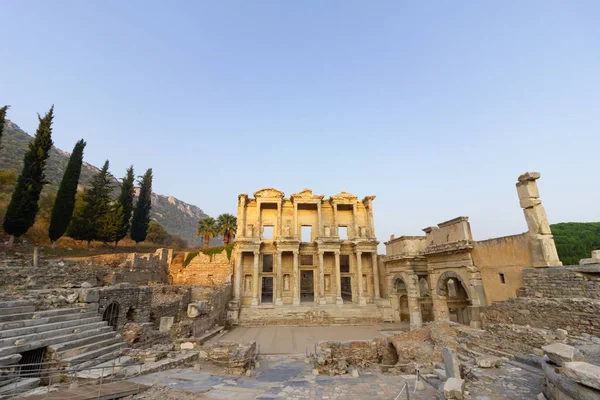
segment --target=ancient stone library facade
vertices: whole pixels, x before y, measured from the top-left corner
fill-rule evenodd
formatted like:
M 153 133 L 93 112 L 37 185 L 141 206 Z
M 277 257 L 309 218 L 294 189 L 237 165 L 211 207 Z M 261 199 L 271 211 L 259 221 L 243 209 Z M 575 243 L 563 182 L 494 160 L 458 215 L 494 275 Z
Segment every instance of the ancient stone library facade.
M 392 236 L 386 244 L 386 256 L 378 256 L 373 219 L 373 195 L 362 198 L 345 192 L 326 198 L 307 189 L 286 198 L 284 193 L 275 189 L 257 190 L 252 197 L 242 193 L 238 198 L 238 227 L 233 260 L 233 278 L 234 298 L 230 305 L 230 319 L 243 324 L 296 323 L 316 318 L 322 322 L 409 321 L 412 329 L 420 327 L 424 321 L 451 320 L 479 328 L 485 308 L 493 302 L 515 297 L 522 284 L 522 272 L 524 268 L 561 266 L 535 181 L 540 173 L 525 173 L 518 178 L 517 191 L 528 227 L 526 233 L 474 242 L 467 217 L 460 217 L 424 229 L 425 236 Z

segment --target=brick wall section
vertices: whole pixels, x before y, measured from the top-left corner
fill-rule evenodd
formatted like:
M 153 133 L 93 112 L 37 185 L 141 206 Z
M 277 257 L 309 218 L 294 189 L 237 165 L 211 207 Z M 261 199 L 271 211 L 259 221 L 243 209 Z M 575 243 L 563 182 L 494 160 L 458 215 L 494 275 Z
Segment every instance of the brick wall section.
M 153 287 L 151 309 L 151 321 L 158 330 L 161 318 L 171 316 L 175 317 L 175 323 L 179 322 L 187 318 L 187 307 L 191 300 L 191 296 L 192 288 L 188 286 L 158 286 Z
M 574 266 L 550 268 L 543 268 L 527 269 L 523 270 L 523 287 L 521 291 L 521 296 L 528 297 L 559 298 L 582 297 L 596 299 L 600 299 L 600 265 L 590 265 L 588 266 Z
M 230 284 L 232 280 L 233 267 L 224 249 L 221 253 L 210 256 L 200 253 L 184 268 L 182 264 L 188 253 L 185 253 L 183 257 L 175 257 L 174 261 L 171 265 L 169 271 L 172 278 L 172 283 L 176 285 L 200 285 L 205 286 Z
M 98 311 L 101 316 L 111 303 L 115 303 L 119 305 L 119 313 L 117 327 L 119 330 L 128 322 L 149 322 L 150 318 L 150 309 L 148 306 L 152 300 L 152 287 L 143 287 L 124 284 L 111 287 L 100 288 L 99 293 L 99 307 Z

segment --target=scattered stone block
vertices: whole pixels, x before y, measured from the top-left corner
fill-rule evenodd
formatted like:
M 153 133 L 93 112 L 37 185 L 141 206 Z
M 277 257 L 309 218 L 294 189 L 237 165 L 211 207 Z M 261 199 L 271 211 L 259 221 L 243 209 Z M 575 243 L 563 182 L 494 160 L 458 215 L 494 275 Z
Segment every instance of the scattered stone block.
M 546 395 L 545 397 L 544 393 L 539 393 L 537 396 L 537 400 L 547 400 Z
M 195 318 L 199 316 L 200 314 L 200 313 L 196 304 L 188 304 L 187 312 L 187 316 L 190 318 Z
M 442 369 L 434 369 L 435 374 L 436 374 L 439 379 L 439 380 L 444 381 L 447 379 L 446 371 Z
M 464 391 L 465 381 L 461 379 L 455 378 L 449 378 L 443 385 L 443 392 L 447 400 L 455 399 L 458 400 L 462 400 Z
M 542 347 L 545 353 L 551 361 L 555 364 L 562 367 L 565 362 L 579 361 L 583 359 L 583 355 L 580 351 L 573 347 L 562 343 L 554 343 Z
M 174 317 L 161 317 L 159 329 L 160 334 L 161 333 L 168 333 L 174 323 Z
M 489 355 L 485 355 L 476 359 L 476 363 L 478 367 L 485 368 L 491 368 L 498 367 L 502 365 L 502 360 L 501 358 Z
M 577 361 L 572 362 L 566 362 L 563 367 L 563 373 L 568 377 L 585 386 L 600 390 L 600 367 L 598 366 L 583 362 Z
M 83 288 L 91 288 L 94 286 L 88 282 L 84 282 L 80 285 L 82 289 Z
M 453 349 L 447 347 L 443 349 L 443 358 L 446 374 L 448 378 L 456 378 L 461 379 L 460 368 L 459 363 L 457 358 L 456 353 Z
M 194 343 L 190 342 L 183 342 L 185 343 L 181 343 L 180 348 L 182 350 L 193 350 L 194 348 Z
M 359 373 L 358 370 L 354 369 L 352 371 L 352 377 L 357 378 L 359 377 Z
M 316 376 L 320 375 L 319 374 L 319 370 L 315 368 L 313 369 L 312 370 L 312 374 Z
M 97 289 L 84 288 L 79 290 L 79 300 L 80 302 L 89 303 L 95 303 L 99 301 L 99 290 Z
M 556 336 L 558 340 L 564 340 L 568 338 L 568 331 L 559 328 L 559 329 L 556 330 Z
M 417 380 L 415 385 L 415 389 L 418 391 L 422 391 L 426 389 L 425 388 L 424 384 L 421 380 Z

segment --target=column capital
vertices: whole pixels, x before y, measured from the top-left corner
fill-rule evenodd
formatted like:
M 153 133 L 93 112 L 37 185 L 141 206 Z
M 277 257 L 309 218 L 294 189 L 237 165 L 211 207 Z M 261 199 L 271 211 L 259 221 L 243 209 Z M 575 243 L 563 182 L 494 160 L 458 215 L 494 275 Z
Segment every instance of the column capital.
M 323 254 L 324 256 L 325 251 L 323 250 L 318 250 L 318 255 L 322 256 Z
M 258 250 L 254 250 L 253 252 L 254 256 L 260 255 L 260 251 Z
M 362 250 L 356 250 L 355 253 L 360 256 L 361 254 L 362 256 Z
M 339 250 L 334 250 L 335 255 L 340 255 L 341 253 L 341 251 Z
M 292 250 L 294 255 L 296 256 L 299 255 L 299 250 Z

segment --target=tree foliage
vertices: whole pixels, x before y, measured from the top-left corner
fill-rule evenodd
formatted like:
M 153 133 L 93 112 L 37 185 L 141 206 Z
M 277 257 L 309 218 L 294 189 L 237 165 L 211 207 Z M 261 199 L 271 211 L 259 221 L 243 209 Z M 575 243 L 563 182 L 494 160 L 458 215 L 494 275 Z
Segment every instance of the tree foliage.
M 151 221 L 148 227 L 146 240 L 156 244 L 164 244 L 167 239 L 169 235 L 167 231 L 158 223 L 154 221 Z
M 89 188 L 85 188 L 76 201 L 75 208 L 71 222 L 67 230 L 67 236 L 77 240 L 86 240 L 89 244 L 92 240 L 111 241 L 112 239 L 108 233 L 111 229 L 104 225 L 115 222 L 113 216 L 107 214 L 115 214 L 113 206 L 111 202 L 112 182 L 112 175 L 108 172 L 109 164 L 108 159 L 102 168 L 96 175 L 91 178 Z
M 8 106 L 4 105 L 6 106 L 1 107 L 0 110 L 0 151 L 2 148 L 1 143 L 2 145 L 2 140 L 6 118 L 6 114 L 7 112 Z
M 234 237 L 236 232 L 237 226 L 237 218 L 231 214 L 226 213 L 218 216 L 217 221 L 218 229 L 219 233 L 223 235 L 224 239 L 224 245 L 227 246 Z
M 24 234 L 33 224 L 39 208 L 38 203 L 41 192 L 43 187 L 46 183 L 44 171 L 49 152 L 53 144 L 51 136 L 52 134 L 52 125 L 54 114 L 52 105 L 49 111 L 43 118 L 38 115 L 39 124 L 33 141 L 29 144 L 28 149 L 24 157 L 24 166 L 18 179 L 5 215 L 4 220 L 3 227 L 6 233 L 18 237 Z
M 83 159 L 83 152 L 87 142 L 82 139 L 75 144 L 64 174 L 60 184 L 52 210 L 49 229 L 49 239 L 54 242 L 64 235 L 67 229 L 74 211 L 78 185 Z
M 564 265 L 577 265 L 580 259 L 591 257 L 591 251 L 600 249 L 600 222 L 579 223 L 573 222 L 561 223 L 551 225 L 551 230 L 553 234 L 559 257 Z
M 117 202 L 121 208 L 122 213 L 121 220 L 118 226 L 115 236 L 115 247 L 119 241 L 126 237 L 129 232 L 131 221 L 131 217 L 133 209 L 134 189 L 134 173 L 133 166 L 131 166 L 127 169 L 126 176 L 122 179 L 120 195 Z
M 210 238 L 216 236 L 219 232 L 219 228 L 217 223 L 215 219 L 211 217 L 207 217 L 200 220 L 198 226 L 198 231 L 197 235 L 204 237 L 204 249 L 207 249 L 209 246 L 209 242 Z
M 150 222 L 150 218 L 152 187 L 152 169 L 148 169 L 142 178 L 140 184 L 140 192 L 136 206 L 133 213 L 133 218 L 131 224 L 131 237 L 136 243 L 136 244 L 146 239 L 148 227 Z

